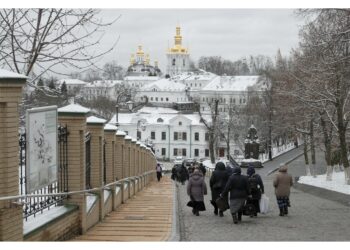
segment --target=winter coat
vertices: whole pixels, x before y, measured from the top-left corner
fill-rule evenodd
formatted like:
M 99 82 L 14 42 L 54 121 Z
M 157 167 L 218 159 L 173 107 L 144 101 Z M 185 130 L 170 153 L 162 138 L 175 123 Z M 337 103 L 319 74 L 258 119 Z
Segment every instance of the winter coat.
M 280 168 L 278 173 L 275 176 L 273 182 L 273 186 L 275 187 L 275 191 L 276 197 L 289 197 L 290 193 L 290 188 L 293 184 L 293 180 L 291 175 L 287 173 L 287 168 L 288 167 L 284 166 Z
M 206 184 L 204 180 L 203 174 L 199 171 L 195 171 L 190 177 L 187 186 L 187 193 L 190 197 L 196 201 L 204 201 L 204 195 L 208 194 L 207 193 L 207 188 Z
M 237 199 L 246 199 L 250 193 L 249 185 L 247 176 L 245 176 L 241 175 L 240 169 L 238 172 L 235 167 L 233 171 L 233 173 L 229 178 L 224 190 L 222 194 L 223 196 L 227 195 L 228 192 L 230 192 L 230 200 Z
M 180 166 L 182 167 L 177 168 L 177 176 L 179 177 L 178 181 L 183 182 L 184 182 L 189 179 L 189 175 L 188 171 L 184 165 Z
M 264 192 L 264 186 L 261 178 L 260 175 L 256 174 L 251 175 L 253 176 L 248 176 L 248 182 L 250 183 L 252 181 L 256 183 L 257 185 L 257 189 L 255 190 L 250 189 L 252 197 L 254 199 L 260 200 L 262 192 L 263 194 Z M 252 180 L 253 177 L 256 180 Z
M 225 166 L 221 167 L 217 167 L 213 172 L 209 182 L 212 194 L 212 200 L 215 201 L 223 191 L 225 187 L 228 180 L 229 176 L 225 168 Z

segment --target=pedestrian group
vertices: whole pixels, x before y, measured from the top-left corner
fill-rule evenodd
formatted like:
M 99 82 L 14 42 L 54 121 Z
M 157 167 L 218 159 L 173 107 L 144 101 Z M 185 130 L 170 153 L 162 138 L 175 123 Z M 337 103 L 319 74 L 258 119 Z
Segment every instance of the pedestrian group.
M 257 214 L 260 213 L 261 202 L 266 202 L 264 194 L 264 185 L 260 176 L 256 173 L 253 166 L 249 165 L 247 169 L 246 175 L 242 175 L 240 167 L 228 167 L 222 162 L 218 162 L 210 178 L 209 182 L 211 193 L 211 203 L 214 208 L 214 214 L 223 217 L 225 211 L 229 209 L 233 219 L 233 223 L 236 224 L 242 221 L 242 215 L 246 215 L 252 217 L 257 217 Z M 204 202 L 204 195 L 207 195 L 207 186 L 205 182 L 205 178 L 206 170 L 203 164 L 191 166 L 187 169 L 184 164 L 176 165 L 172 170 L 172 179 L 181 183 L 183 186 L 188 179 L 187 189 L 187 193 L 191 200 L 186 204 L 191 207 L 194 215 L 199 216 L 199 212 L 206 210 Z M 287 173 L 287 165 L 281 165 L 273 181 L 277 203 L 280 211 L 280 216 L 284 216 L 288 214 L 288 207 L 290 207 L 290 202 L 289 198 L 290 192 L 290 188 L 293 184 L 291 175 Z

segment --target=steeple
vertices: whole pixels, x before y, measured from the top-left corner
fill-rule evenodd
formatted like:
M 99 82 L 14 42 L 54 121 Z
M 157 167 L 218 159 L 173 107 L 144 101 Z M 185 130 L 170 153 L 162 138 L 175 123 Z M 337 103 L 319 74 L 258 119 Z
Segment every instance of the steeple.
M 176 28 L 176 36 L 174 37 L 175 39 L 175 45 L 181 46 L 182 42 L 181 29 L 178 25 Z

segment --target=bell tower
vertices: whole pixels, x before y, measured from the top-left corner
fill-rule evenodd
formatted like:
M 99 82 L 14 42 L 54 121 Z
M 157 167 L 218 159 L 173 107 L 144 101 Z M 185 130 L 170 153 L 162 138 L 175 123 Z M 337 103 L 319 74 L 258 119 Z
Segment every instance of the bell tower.
M 166 56 L 167 54 L 167 66 L 166 73 L 171 76 L 184 72 L 189 71 L 189 56 L 188 49 L 182 46 L 182 42 L 181 29 L 178 25 L 176 28 L 176 34 L 174 38 L 175 43 L 173 47 L 168 49 Z

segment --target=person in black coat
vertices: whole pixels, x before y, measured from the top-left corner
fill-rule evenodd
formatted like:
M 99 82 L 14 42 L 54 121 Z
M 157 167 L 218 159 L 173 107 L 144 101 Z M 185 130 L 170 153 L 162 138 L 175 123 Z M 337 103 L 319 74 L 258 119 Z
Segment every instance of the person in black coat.
M 205 178 L 206 173 L 206 169 L 204 165 L 202 164 L 204 163 L 200 163 L 199 165 L 199 169 L 202 173 Z
M 185 181 L 189 179 L 189 174 L 187 168 L 185 167 L 185 163 L 183 162 L 181 166 L 177 171 L 178 171 L 177 175 L 179 178 L 179 180 L 182 184 L 183 186 L 185 183 Z
M 220 196 L 225 197 L 230 191 L 230 212 L 231 212 L 234 224 L 237 224 L 239 220 L 240 221 L 242 220 L 243 208 L 246 200 L 250 194 L 250 190 L 247 176 L 245 176 L 241 175 L 241 169 L 240 167 L 236 167 L 233 169 L 233 173 L 229 178 L 224 190 Z
M 210 186 L 212 195 L 212 199 L 211 203 L 214 207 L 214 214 L 218 216 L 218 208 L 216 204 L 216 200 L 219 198 L 225 187 L 228 180 L 229 176 L 226 170 L 225 165 L 223 162 L 218 162 L 216 165 L 215 170 L 214 170 L 210 179 Z M 223 211 L 220 210 L 219 213 L 220 217 L 223 217 Z M 228 196 L 226 194 L 226 200 L 228 200 Z
M 248 201 L 250 202 L 254 205 L 255 209 L 254 216 L 256 217 L 260 210 L 259 202 L 261 198 L 261 195 L 264 194 L 264 186 L 261 178 L 260 175 L 256 174 L 255 171 L 254 167 L 250 165 L 247 170 L 247 172 L 248 180 L 252 197 L 253 198 Z

